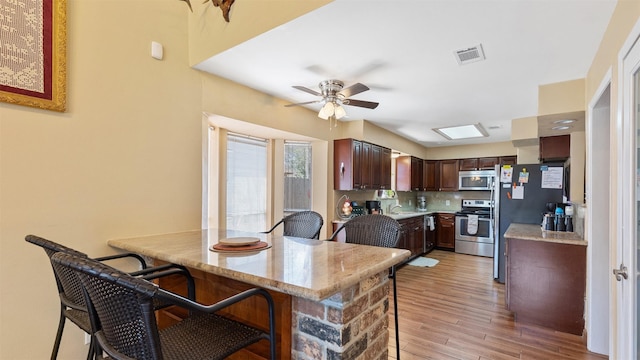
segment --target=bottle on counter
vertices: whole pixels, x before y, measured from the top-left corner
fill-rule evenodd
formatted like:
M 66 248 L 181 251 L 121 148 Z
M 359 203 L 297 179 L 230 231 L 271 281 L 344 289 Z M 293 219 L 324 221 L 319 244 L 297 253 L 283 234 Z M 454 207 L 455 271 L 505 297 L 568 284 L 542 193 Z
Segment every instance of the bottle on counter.
M 568 216 L 568 214 L 565 218 L 565 231 L 569 232 L 573 232 L 574 231 L 573 226 L 572 216 Z

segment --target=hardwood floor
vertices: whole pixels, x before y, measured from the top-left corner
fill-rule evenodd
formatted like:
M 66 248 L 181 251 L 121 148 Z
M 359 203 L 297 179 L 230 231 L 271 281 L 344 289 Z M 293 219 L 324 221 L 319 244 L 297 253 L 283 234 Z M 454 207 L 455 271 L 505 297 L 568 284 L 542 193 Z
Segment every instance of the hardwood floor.
M 438 264 L 431 268 L 406 265 L 398 270 L 397 277 L 401 358 L 405 360 L 426 359 L 472 359 L 476 360 L 495 359 L 607 359 L 606 356 L 588 352 L 581 337 L 535 326 L 515 323 L 513 316 L 504 306 L 505 286 L 492 280 L 493 263 L 491 258 L 487 258 L 436 250 L 424 256 L 439 260 Z M 393 307 L 390 302 L 390 320 L 389 359 L 396 359 Z

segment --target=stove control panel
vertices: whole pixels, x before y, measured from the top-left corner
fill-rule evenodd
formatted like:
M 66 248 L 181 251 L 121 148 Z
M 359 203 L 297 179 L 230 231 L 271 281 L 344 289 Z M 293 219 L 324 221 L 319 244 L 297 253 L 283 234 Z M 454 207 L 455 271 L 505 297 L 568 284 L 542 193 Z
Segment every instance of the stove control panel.
M 492 206 L 492 201 L 490 200 L 467 200 L 463 199 L 462 202 L 462 208 L 491 208 Z

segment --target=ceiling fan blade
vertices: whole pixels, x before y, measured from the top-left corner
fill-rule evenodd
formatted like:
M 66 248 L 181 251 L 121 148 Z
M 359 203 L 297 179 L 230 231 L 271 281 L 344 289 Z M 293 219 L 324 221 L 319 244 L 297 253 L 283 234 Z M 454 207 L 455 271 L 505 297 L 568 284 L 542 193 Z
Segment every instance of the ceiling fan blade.
M 286 107 L 300 106 L 309 104 L 321 102 L 323 100 L 314 100 L 316 101 L 311 101 L 299 103 L 296 103 L 284 105 Z
M 302 91 L 318 96 L 322 96 L 322 94 L 318 92 L 311 89 L 307 88 L 303 86 L 294 86 L 292 87 Z
M 345 99 L 343 102 L 344 105 L 352 106 L 365 107 L 363 108 L 375 109 L 379 104 L 380 103 L 374 102 L 366 101 L 351 99 Z
M 369 90 L 369 88 L 363 84 L 359 83 L 357 83 L 353 85 L 343 89 L 337 93 L 342 95 L 346 98 L 360 93 Z

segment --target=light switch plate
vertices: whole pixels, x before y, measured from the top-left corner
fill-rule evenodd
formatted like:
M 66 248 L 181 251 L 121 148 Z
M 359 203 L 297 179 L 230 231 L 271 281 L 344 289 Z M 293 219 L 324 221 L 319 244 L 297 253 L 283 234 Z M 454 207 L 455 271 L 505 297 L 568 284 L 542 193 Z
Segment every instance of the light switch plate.
M 153 41 L 151 44 L 151 56 L 156 59 L 161 60 L 163 59 L 163 47 L 160 43 Z

